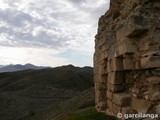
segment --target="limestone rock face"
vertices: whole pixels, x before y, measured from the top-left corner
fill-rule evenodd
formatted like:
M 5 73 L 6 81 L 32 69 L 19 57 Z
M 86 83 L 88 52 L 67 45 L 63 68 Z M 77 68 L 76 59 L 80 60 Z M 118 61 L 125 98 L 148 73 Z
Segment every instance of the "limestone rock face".
M 159 114 L 160 98 L 160 0 L 110 0 L 110 8 L 105 14 L 100 17 L 98 24 L 98 31 L 95 37 L 95 43 L 94 66 L 94 73 L 95 89 L 96 93 L 95 97 L 96 107 L 97 110 L 109 114 L 115 115 L 120 112 L 121 113 L 139 113 L 143 112 L 144 114 L 153 112 Z

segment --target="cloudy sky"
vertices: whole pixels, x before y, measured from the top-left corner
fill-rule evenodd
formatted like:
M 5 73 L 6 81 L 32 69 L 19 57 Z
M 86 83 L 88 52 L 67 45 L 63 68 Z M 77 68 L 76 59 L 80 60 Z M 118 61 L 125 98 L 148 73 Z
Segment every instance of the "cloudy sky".
M 53 66 L 53 67 L 62 65 L 71 64 L 78 66 L 92 66 L 93 62 L 92 61 L 94 50 L 94 37 L 97 31 L 97 25 L 98 19 L 101 15 L 105 13 L 108 8 L 109 0 L 0 0 L 0 65 L 13 64 L 22 64 L 31 63 L 37 65 L 49 66 Z

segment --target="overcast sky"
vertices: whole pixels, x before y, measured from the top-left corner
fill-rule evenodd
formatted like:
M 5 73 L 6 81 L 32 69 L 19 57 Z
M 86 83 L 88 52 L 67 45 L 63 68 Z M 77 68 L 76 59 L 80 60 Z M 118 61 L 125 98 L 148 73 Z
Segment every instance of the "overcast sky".
M 37 65 L 49 66 L 53 66 L 53 67 L 62 65 L 71 64 L 78 66 L 92 66 L 93 62 L 94 44 L 94 37 L 97 31 L 97 25 L 99 17 L 104 14 L 107 10 L 109 5 L 109 0 L 0 0 L 0 65 L 13 64 L 22 64 L 31 63 Z

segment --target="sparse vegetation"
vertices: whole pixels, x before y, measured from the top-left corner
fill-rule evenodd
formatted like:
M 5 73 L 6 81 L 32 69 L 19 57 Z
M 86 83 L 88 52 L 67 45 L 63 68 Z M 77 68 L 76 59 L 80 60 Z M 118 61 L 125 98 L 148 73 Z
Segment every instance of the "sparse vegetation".
M 82 68 L 71 66 L 65 66 L 51 69 L 50 68 L 41 70 L 31 70 L 21 71 L 9 73 L 0 73 L 0 109 L 0 119 L 3 120 L 46 120 L 51 119 L 59 115 L 71 113 L 76 110 L 92 106 L 94 106 L 94 102 L 93 81 L 93 69 L 88 67 Z M 47 115 L 47 119 L 46 118 Z
M 92 108 L 79 112 L 74 113 L 63 117 L 56 120 L 118 120 L 116 118 L 112 116 L 108 116 L 103 113 L 101 113 L 97 112 L 94 108 Z

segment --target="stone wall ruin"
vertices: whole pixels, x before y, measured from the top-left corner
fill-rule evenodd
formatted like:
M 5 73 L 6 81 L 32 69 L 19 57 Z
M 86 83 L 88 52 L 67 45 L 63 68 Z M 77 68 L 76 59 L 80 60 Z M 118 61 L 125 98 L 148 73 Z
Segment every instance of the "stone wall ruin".
M 110 8 L 105 14 L 100 17 L 98 25 L 98 31 L 95 37 L 94 69 L 95 95 L 96 109 L 101 112 L 104 112 L 108 114 L 115 115 L 119 112 L 123 114 L 128 113 L 155 113 L 160 114 L 160 0 L 112 0 L 110 2 Z

